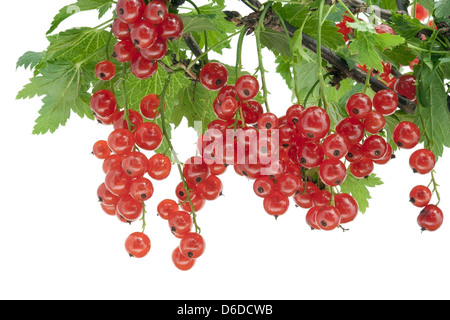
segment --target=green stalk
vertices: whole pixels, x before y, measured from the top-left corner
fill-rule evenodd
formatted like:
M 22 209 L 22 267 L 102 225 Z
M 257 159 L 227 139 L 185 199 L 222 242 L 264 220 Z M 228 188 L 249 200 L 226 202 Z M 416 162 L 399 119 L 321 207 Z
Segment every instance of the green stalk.
M 122 64 L 123 68 L 123 72 L 122 73 L 123 77 L 122 82 L 122 88 L 124 96 L 124 117 L 127 123 L 127 126 L 132 133 L 134 125 L 131 122 L 129 118 L 129 110 L 127 93 L 126 86 L 127 70 L 126 66 L 127 67 L 126 63 L 124 63 Z
M 236 64 L 235 70 L 236 78 L 238 78 L 241 76 L 242 66 L 242 53 L 243 41 L 248 30 L 248 28 L 243 28 L 241 31 L 238 41 L 237 45 Z
M 267 112 L 270 112 L 270 110 L 268 102 L 268 91 L 266 83 L 265 75 L 265 71 L 263 63 L 262 51 L 261 38 L 260 36 L 262 28 L 263 27 L 265 18 L 268 11 L 271 8 L 272 2 L 268 2 L 264 7 L 264 9 L 262 13 L 261 14 L 258 25 L 255 31 L 256 40 L 257 46 L 258 59 L 259 63 L 259 68 L 261 76 L 261 80 L 263 89 L 263 94 L 265 107 Z
M 320 94 L 322 101 L 325 110 L 328 111 L 328 104 L 325 92 L 325 83 L 323 75 L 322 64 L 321 48 L 322 38 L 321 34 L 322 32 L 322 23 L 318 23 L 317 34 L 317 57 L 318 71 L 318 75 L 320 83 Z M 320 0 L 319 11 L 318 10 L 319 17 L 319 21 L 322 21 L 323 12 L 325 0 Z

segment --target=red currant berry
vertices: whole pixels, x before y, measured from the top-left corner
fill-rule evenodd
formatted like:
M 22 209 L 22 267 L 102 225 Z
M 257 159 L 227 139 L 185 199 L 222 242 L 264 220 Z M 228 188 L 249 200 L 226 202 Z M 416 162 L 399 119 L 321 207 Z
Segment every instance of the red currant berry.
M 143 13 L 143 18 L 154 24 L 158 24 L 162 23 L 165 19 L 168 13 L 168 9 L 165 3 L 165 1 L 153 0 L 149 2 L 145 8 L 144 15 Z
M 410 100 L 414 100 L 416 97 L 417 88 L 416 85 L 416 77 L 413 75 L 404 75 L 399 78 L 395 84 L 394 89 L 394 91 L 398 93 L 400 95 Z
M 128 115 L 129 120 L 131 124 L 131 130 L 128 126 L 125 115 L 125 111 L 123 110 L 117 113 L 114 118 L 113 125 L 115 130 L 120 129 L 126 129 L 130 131 L 134 131 L 137 127 L 143 123 L 143 121 L 142 117 L 139 112 L 138 112 L 134 110 L 130 109 Z
M 315 192 L 319 191 L 319 189 L 316 185 L 311 182 L 307 182 L 306 185 L 302 185 L 301 187 L 296 193 L 293 198 L 295 202 L 299 207 L 307 209 L 311 208 L 313 205 L 312 200 L 312 196 Z
M 363 178 L 367 178 L 371 175 L 374 170 L 374 163 L 371 159 L 364 157 L 359 161 L 355 162 L 354 162 L 349 165 L 349 169 L 353 176 L 360 179 Z
M 101 117 L 108 117 L 114 114 L 117 108 L 117 103 L 115 95 L 111 91 L 107 90 L 99 90 L 93 94 L 90 100 L 90 106 L 95 114 Z
M 317 220 L 316 222 L 317 214 L 321 209 L 323 207 L 316 206 L 312 206 L 308 211 L 306 215 L 306 222 L 309 227 L 313 230 L 319 230 L 321 229 L 319 225 L 317 225 Z
M 148 200 L 153 196 L 154 190 L 152 182 L 148 179 L 143 177 L 139 177 L 133 181 L 130 187 L 130 194 L 135 200 L 143 202 Z
M 385 127 L 386 121 L 384 115 L 377 111 L 371 111 L 368 115 L 363 121 L 364 125 L 366 131 L 370 133 L 375 134 L 379 133 Z
M 223 189 L 223 185 L 221 179 L 214 175 L 210 175 L 204 182 L 197 186 L 197 189 L 200 195 L 207 200 L 210 201 L 217 199 L 222 193 Z
M 376 110 L 382 114 L 386 116 L 391 115 L 397 110 L 399 102 L 398 97 L 398 95 L 393 91 L 388 89 L 384 89 L 376 93 L 373 99 L 373 105 Z
M 146 48 L 141 48 L 140 52 L 145 59 L 153 61 L 163 59 L 166 55 L 168 51 L 168 46 L 167 41 L 161 39 L 157 39 L 154 44 Z
M 141 49 L 143 48 L 147 48 L 151 46 L 156 42 L 157 38 L 157 31 L 155 26 L 150 22 L 146 20 L 143 20 L 136 23 L 134 23 L 131 29 L 131 40 L 135 46 Z
M 246 101 L 240 100 L 238 105 L 242 108 L 242 112 L 244 117 L 245 124 L 252 125 L 256 124 L 259 118 L 263 113 L 264 112 L 261 104 L 258 102 L 254 100 L 250 100 Z
M 324 153 L 323 149 L 320 144 L 311 141 L 307 141 L 297 148 L 297 156 L 301 166 L 310 169 L 317 167 L 323 162 L 324 158 Z
M 366 95 L 362 93 L 359 93 L 352 95 L 347 102 L 346 107 L 347 112 L 350 117 L 357 119 L 361 119 L 366 118 L 368 114 L 372 111 L 372 100 Z
M 191 216 L 188 212 L 184 211 L 174 211 L 176 212 L 169 213 L 168 223 L 171 231 L 176 237 L 182 237 L 191 231 L 193 224 L 193 222 Z
M 115 38 L 119 40 L 130 40 L 131 38 L 131 34 L 130 36 L 131 29 L 129 24 L 120 20 L 121 19 L 116 18 L 113 22 L 112 27 L 112 31 Z
M 160 38 L 165 40 L 172 41 L 173 41 L 181 37 L 182 34 L 184 29 L 184 25 L 183 22 L 179 16 L 175 14 L 169 13 L 168 12 L 165 19 L 162 23 L 158 24 L 158 31 Z
M 110 134 L 108 138 L 108 144 L 112 151 L 116 154 L 120 155 L 124 155 L 131 152 L 135 144 L 135 140 L 133 134 L 129 130 L 123 129 L 117 129 Z
M 183 174 L 189 186 L 190 185 L 196 186 L 198 185 L 206 180 L 210 174 L 210 170 L 208 165 L 204 161 L 202 157 L 195 156 L 187 160 L 183 168 Z
M 347 139 L 350 145 L 353 145 L 358 143 L 362 140 L 364 136 L 365 130 L 363 123 L 357 119 L 348 117 L 340 121 L 336 127 L 336 132 L 344 135 Z
M 436 163 L 436 159 L 434 153 L 431 151 L 427 149 L 422 149 L 415 151 L 410 157 L 409 163 L 411 168 L 413 169 L 414 173 L 425 174 L 427 174 L 431 172 L 434 168 Z
M 211 163 L 213 164 L 208 164 L 210 169 L 211 174 L 214 175 L 218 176 L 223 174 L 225 173 L 227 169 L 227 165 L 220 163 Z
M 250 100 L 254 98 L 255 98 L 259 91 L 260 87 L 258 80 L 253 76 L 251 75 L 243 75 L 236 81 L 235 86 L 236 93 L 239 98 L 243 100 Z
M 128 222 L 134 222 L 138 220 L 141 216 L 143 212 L 143 206 L 142 202 L 135 199 L 129 194 L 125 194 L 127 195 L 122 196 L 119 201 L 116 208 L 117 214 L 119 217 L 124 219 Z
M 156 150 L 161 145 L 163 138 L 163 133 L 161 129 L 157 124 L 149 122 L 144 122 L 143 124 L 139 125 L 136 129 L 134 133 L 135 141 L 138 146 L 143 149 L 151 151 Z
M 279 124 L 279 122 L 278 118 L 275 114 L 271 113 L 264 113 L 258 118 L 257 125 L 260 130 L 267 130 L 274 129 L 278 128 Z
M 393 139 L 397 146 L 404 149 L 411 149 L 415 147 L 420 141 L 421 136 L 420 129 L 414 123 L 407 121 L 403 121 L 398 124 L 394 129 L 393 134 Z
M 99 202 L 107 206 L 116 206 L 120 198 L 116 195 L 109 191 L 106 186 L 104 182 L 98 187 L 97 191 L 97 195 Z
M 149 252 L 151 248 L 151 242 L 147 235 L 141 232 L 137 232 L 132 234 L 126 239 L 125 246 L 126 250 L 130 256 L 130 257 L 141 258 L 145 257 Z
M 143 0 L 118 0 L 116 6 L 116 13 L 118 18 L 123 21 L 127 23 L 134 23 L 141 19 L 145 9 L 145 4 Z
M 415 17 L 419 20 L 424 20 L 429 17 L 429 13 L 422 5 L 418 4 L 416 4 L 416 13 Z
M 167 220 L 168 220 L 169 214 L 173 212 L 179 211 L 179 207 L 177 203 L 173 200 L 169 199 L 164 199 L 166 200 L 163 200 L 158 204 L 157 209 L 158 214 L 162 219 Z
M 347 176 L 347 169 L 342 161 L 335 159 L 330 158 L 325 160 L 319 167 L 319 176 L 323 183 L 329 186 L 337 186 L 343 183 Z
M 347 138 L 344 135 L 337 133 L 330 135 L 323 140 L 322 146 L 325 156 L 329 158 L 333 158 L 338 159 L 342 158 L 348 154 L 349 147 L 349 143 Z
M 95 73 L 96 75 L 100 80 L 107 81 L 111 80 L 115 75 L 116 73 L 116 69 L 115 65 L 111 62 L 107 60 L 98 63 L 95 68 Z
M 418 185 L 411 190 L 410 195 L 410 201 L 414 206 L 422 208 L 423 207 L 427 206 L 430 202 L 432 197 L 432 193 L 428 187 L 422 185 Z
M 289 125 L 293 125 L 295 126 L 298 122 L 301 115 L 305 109 L 304 107 L 298 104 L 295 104 L 288 108 L 287 112 L 286 110 L 286 114 L 287 120 Z
M 331 193 L 327 190 L 320 190 L 315 192 L 311 195 L 311 199 L 313 203 L 313 206 L 316 206 L 323 207 L 330 204 L 332 197 Z
M 190 193 L 191 197 L 191 201 L 186 202 L 182 203 L 179 204 L 181 209 L 186 211 L 191 212 L 192 210 L 196 212 L 200 211 L 205 205 L 206 203 L 206 199 L 197 191 L 191 191 Z M 191 205 L 192 202 L 192 207 Z
M 374 160 L 381 159 L 386 153 L 388 149 L 387 144 L 387 142 L 380 136 L 376 135 L 372 135 L 365 140 L 362 146 L 362 149 L 363 155 L 372 160 Z
M 142 99 L 140 103 L 140 110 L 142 114 L 146 119 L 153 120 L 160 116 L 160 112 L 159 108 L 160 106 L 160 100 L 157 94 L 149 94 Z
M 114 47 L 113 57 L 119 62 L 123 62 L 121 63 L 127 62 L 132 60 L 135 55 L 136 55 L 137 51 L 133 44 L 131 40 L 120 40 Z
M 364 156 L 363 154 L 362 145 L 360 144 L 354 144 L 350 149 L 347 155 L 346 156 L 346 160 L 350 162 L 357 162 L 361 160 Z
M 204 87 L 208 90 L 213 91 L 217 91 L 227 85 L 228 79 L 228 71 L 226 67 L 222 64 L 217 62 L 210 62 L 204 66 L 201 70 L 200 75 L 200 81 Z
M 358 204 L 354 198 L 354 197 L 349 194 L 343 193 L 339 193 L 341 194 L 336 194 L 334 198 L 336 207 L 340 213 L 341 215 L 341 222 L 339 223 L 343 224 L 348 223 L 354 220 L 357 216 L 359 209 L 359 208 Z
M 187 271 L 189 270 L 195 265 L 196 259 L 191 259 L 184 256 L 181 252 L 179 248 L 180 247 L 175 248 L 175 249 L 172 254 L 172 260 L 176 268 L 177 268 L 182 271 Z
M 111 155 L 111 151 L 106 140 L 100 140 L 96 142 L 93 147 L 93 153 L 98 159 L 102 159 L 103 160 L 107 158 Z
M 295 175 L 291 173 L 282 173 L 278 179 L 277 178 L 276 188 L 281 194 L 287 197 L 289 197 L 293 196 L 300 187 L 301 185 L 301 180 Z
M 302 113 L 297 124 L 297 127 L 302 135 L 309 140 L 313 140 L 317 141 L 325 137 L 328 133 L 330 129 L 330 120 L 329 116 L 325 110 L 319 107 L 309 107 Z
M 134 76 L 137 78 L 142 80 L 147 79 L 151 77 L 156 73 L 158 69 L 158 65 L 157 61 L 153 61 L 145 59 L 141 54 L 138 54 L 133 57 L 131 64 L 131 70 Z
M 277 217 L 282 215 L 286 213 L 289 207 L 289 198 L 283 195 L 278 191 L 276 190 L 269 196 L 265 198 L 264 199 L 263 203 L 265 211 L 270 215 Z
M 316 219 L 316 223 L 319 227 L 321 230 L 325 230 L 328 231 L 336 229 L 339 225 L 341 221 L 341 215 L 339 211 L 335 206 L 328 205 L 324 207 L 323 207 L 317 212 Z
M 423 231 L 427 230 L 428 231 L 436 231 L 442 226 L 444 217 L 441 209 L 435 205 L 427 205 L 421 212 L 418 217 L 417 221 L 422 230 Z
M 217 117 L 223 120 L 229 120 L 233 119 L 236 115 L 236 112 L 238 108 L 238 103 L 234 97 L 226 97 L 222 100 L 220 100 L 216 99 L 213 106 L 214 111 Z
M 273 180 L 268 176 L 261 176 L 256 179 L 255 180 L 253 184 L 253 189 L 256 195 L 262 198 L 265 198 L 271 195 L 275 189 L 275 184 Z
M 107 215 L 112 216 L 116 216 L 116 206 L 108 206 L 101 203 L 101 205 L 100 203 L 102 209 Z
M 391 145 L 388 142 L 387 146 L 387 150 L 384 156 L 379 159 L 373 159 L 373 162 L 379 165 L 383 165 L 386 164 L 395 157 L 393 154 L 393 150 Z
M 200 257 L 204 252 L 205 248 L 205 242 L 203 238 L 200 234 L 191 232 L 185 235 L 181 240 L 179 245 L 180 251 L 184 256 L 192 259 L 196 259 Z
M 113 154 L 111 155 L 103 161 L 102 169 L 105 174 L 112 170 L 117 170 L 122 169 L 122 162 L 124 157 L 123 155 L 119 155 Z
M 392 27 L 389 26 L 385 24 L 382 24 L 375 26 L 375 29 L 378 34 L 387 33 L 392 34 L 390 35 L 395 35 L 395 32 Z
M 170 175 L 172 167 L 172 163 L 170 159 L 166 155 L 162 154 L 154 154 L 148 161 L 148 173 L 150 177 L 156 180 L 164 180 Z
M 141 177 L 147 172 L 148 160 L 146 156 L 142 152 L 133 151 L 126 154 L 122 162 L 122 167 L 124 171 L 129 177 L 134 178 Z

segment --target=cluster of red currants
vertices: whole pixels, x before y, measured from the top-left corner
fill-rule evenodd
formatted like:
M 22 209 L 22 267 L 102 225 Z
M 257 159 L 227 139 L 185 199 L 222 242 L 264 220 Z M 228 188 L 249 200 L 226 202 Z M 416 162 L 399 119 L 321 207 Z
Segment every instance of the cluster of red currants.
M 127 62 L 131 61 L 131 70 L 135 77 L 139 79 L 148 79 L 156 73 L 158 66 L 157 62 L 166 56 L 168 49 L 167 41 L 173 41 L 179 38 L 182 34 L 184 27 L 183 22 L 179 16 L 169 12 L 165 1 L 153 0 L 146 5 L 143 0 L 117 0 L 116 11 L 117 17 L 114 21 L 112 27 L 113 34 L 119 41 L 114 47 L 114 51 L 113 55 L 118 62 Z

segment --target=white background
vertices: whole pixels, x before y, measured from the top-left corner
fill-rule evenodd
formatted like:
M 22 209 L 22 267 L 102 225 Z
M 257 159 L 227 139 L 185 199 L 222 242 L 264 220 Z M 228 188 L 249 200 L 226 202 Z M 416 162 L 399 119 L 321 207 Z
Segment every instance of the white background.
M 45 34 L 53 17 L 61 7 L 72 1 L 24 1 L 3 3 L 3 17 L 0 21 L 3 34 L 1 56 L 1 89 L 0 225 L 0 298 L 6 299 L 450 299 L 450 225 L 448 221 L 435 233 L 421 232 L 416 222 L 419 211 L 408 202 L 409 190 L 417 184 L 428 184 L 429 176 L 413 175 L 407 162 L 412 150 L 397 153 L 397 159 L 384 167 L 377 167 L 376 171 L 386 184 L 373 190 L 369 210 L 349 225 L 349 233 L 338 230 L 330 232 L 311 231 L 304 221 L 306 211 L 292 206 L 287 214 L 276 221 L 263 211 L 262 200 L 253 195 L 251 182 L 235 174 L 232 169 L 222 176 L 225 196 L 208 204 L 199 214 L 198 220 L 207 243 L 207 250 L 190 272 L 180 272 L 172 265 L 171 254 L 180 241 L 171 235 L 166 221 L 156 216 L 155 207 L 161 199 L 174 197 L 174 189 L 179 180 L 176 172 L 164 183 L 155 183 L 155 196 L 148 204 L 147 231 L 152 241 L 151 253 L 142 260 L 129 258 L 124 249 L 125 238 L 131 233 L 141 229 L 140 223 L 129 226 L 103 213 L 96 200 L 96 190 L 104 177 L 100 162 L 90 154 L 94 141 L 106 138 L 111 129 L 74 116 L 53 135 L 33 136 L 31 132 L 41 104 L 40 98 L 16 101 L 15 96 L 31 75 L 30 71 L 15 70 L 15 62 L 26 50 L 41 51 L 47 47 Z M 273 110 L 280 115 L 290 104 L 290 94 L 281 80 L 273 71 L 271 53 L 264 52 L 269 75 L 270 101 Z M 442 201 L 440 205 L 446 215 L 450 210 L 449 153 L 448 149 L 436 167 Z M 175 146 L 183 159 L 193 154 L 196 137 L 191 130 L 181 129 L 174 135 Z M 82 13 L 62 23 L 60 30 L 85 25 L 94 26 L 98 24 L 95 13 Z M 245 42 L 244 65 L 248 71 L 255 68 L 254 38 L 250 37 Z M 223 61 L 234 65 L 234 50 L 228 50 Z M 236 8 L 244 13 L 249 11 L 239 3 Z

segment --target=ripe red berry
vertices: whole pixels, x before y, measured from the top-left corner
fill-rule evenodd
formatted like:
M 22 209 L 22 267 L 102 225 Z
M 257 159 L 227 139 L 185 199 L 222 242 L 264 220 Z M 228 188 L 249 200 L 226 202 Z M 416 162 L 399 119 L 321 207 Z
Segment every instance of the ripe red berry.
M 362 149 L 362 145 L 358 143 L 358 144 L 353 145 L 346 156 L 346 160 L 350 162 L 357 162 L 361 160 L 364 157 Z
M 176 268 L 177 268 L 182 271 L 187 271 L 189 270 L 195 265 L 196 259 L 192 259 L 184 256 L 181 252 L 179 247 L 176 247 L 172 254 L 172 260 Z
M 117 103 L 115 95 L 111 91 L 102 89 L 98 91 L 93 94 L 90 100 L 90 106 L 95 114 L 101 117 L 108 117 L 114 114 L 117 108 Z
M 116 169 L 122 169 L 122 162 L 124 157 L 125 156 L 121 155 L 112 154 L 103 161 L 103 165 L 102 166 L 103 171 L 106 175 L 109 171 Z
M 441 209 L 435 205 L 427 205 L 420 213 L 418 217 L 417 221 L 422 230 L 423 231 L 427 230 L 428 231 L 436 231 L 442 226 L 444 218 L 443 213 Z
M 105 60 L 98 63 L 97 64 L 95 68 L 95 72 L 96 76 L 101 80 L 106 81 L 108 81 L 115 77 L 116 72 L 116 68 L 114 64 L 107 60 Z
M 276 189 L 283 195 L 287 197 L 289 197 L 293 196 L 300 187 L 301 185 L 301 181 L 299 177 L 291 173 L 285 172 L 278 177 L 276 185 Z
M 159 60 L 163 59 L 166 55 L 168 51 L 168 45 L 166 40 L 158 39 L 154 42 L 154 44 L 146 48 L 142 48 L 141 47 L 140 52 L 143 57 L 148 60 Z
M 283 195 L 278 191 L 276 190 L 269 196 L 265 198 L 264 199 L 263 203 L 265 211 L 270 215 L 277 217 L 282 215 L 286 213 L 289 207 L 289 198 Z
M 132 183 L 130 187 L 130 194 L 135 200 L 140 201 L 147 201 L 153 196 L 154 190 L 152 182 L 148 179 L 144 177 L 140 177 L 132 181 Z
M 368 96 L 362 93 L 359 93 L 352 95 L 347 102 L 346 107 L 347 112 L 350 117 L 357 119 L 361 119 L 366 118 L 368 114 L 372 111 L 372 105 L 373 107 L 372 100 Z
M 99 202 L 107 206 L 116 206 L 120 198 L 116 195 L 109 191 L 106 186 L 104 182 L 98 187 L 97 191 L 97 195 Z
M 173 212 L 179 211 L 179 207 L 177 203 L 174 200 L 170 199 L 167 199 L 163 200 L 158 204 L 157 209 L 158 214 L 162 219 L 167 220 L 168 220 L 169 215 L 172 211 Z
M 132 151 L 135 144 L 135 140 L 133 134 L 129 130 L 125 129 L 116 129 L 109 135 L 108 140 L 108 144 L 112 151 L 116 154 L 120 155 L 124 155 Z
M 156 180 L 164 180 L 170 175 L 172 167 L 172 163 L 170 159 L 166 155 L 162 154 L 154 154 L 148 161 L 148 173 L 150 177 Z
M 167 40 L 169 41 L 173 41 L 181 37 L 182 34 L 184 29 L 184 25 L 183 22 L 179 16 L 175 14 L 169 13 L 166 16 L 165 20 L 161 23 L 157 25 L 158 31 L 158 33 L 161 39 Z
M 334 198 L 336 207 L 340 213 L 341 215 L 341 222 L 339 223 L 343 224 L 348 223 L 354 220 L 358 214 L 359 208 L 358 204 L 354 198 L 354 197 L 349 194 L 343 193 L 339 193 L 341 194 L 336 194 Z
M 160 116 L 160 112 L 159 108 L 160 104 L 160 100 L 158 95 L 154 94 L 149 94 L 142 99 L 140 103 L 140 110 L 142 114 L 146 119 L 153 120 Z
M 204 252 L 205 248 L 205 242 L 203 238 L 200 234 L 191 232 L 189 232 L 181 239 L 179 247 L 181 252 L 184 256 L 192 259 L 196 259 L 200 257 Z
M 315 192 L 311 195 L 311 199 L 314 206 L 323 207 L 329 204 L 330 204 L 332 197 L 331 193 L 327 190 L 320 190 Z
M 111 151 L 106 140 L 100 140 L 96 142 L 93 147 L 93 153 L 98 159 L 102 159 L 103 160 L 109 157 L 111 153 Z
M 116 210 L 118 216 L 124 219 L 129 222 L 134 222 L 138 220 L 141 216 L 143 212 L 143 206 L 142 201 L 137 200 L 130 195 L 131 194 L 126 194 L 121 197 L 117 204 Z
M 410 201 L 414 206 L 422 208 L 423 207 L 427 206 L 431 200 L 432 196 L 432 192 L 430 191 L 428 187 L 422 185 L 418 185 L 411 190 L 410 195 Z
M 130 121 L 131 125 L 131 128 L 128 127 L 128 123 L 127 123 L 124 110 L 117 112 L 114 118 L 113 122 L 113 126 L 115 130 L 120 129 L 126 129 L 132 132 L 140 125 L 144 122 L 143 121 L 142 117 L 139 112 L 131 109 L 129 110 L 128 111 L 128 117 Z
M 188 185 L 196 186 L 203 182 L 207 179 L 210 174 L 210 170 L 208 165 L 204 161 L 202 157 L 196 156 L 188 159 L 185 163 L 183 169 L 183 174 L 185 178 Z
M 324 153 L 323 149 L 321 145 L 315 142 L 308 141 L 297 147 L 297 156 L 301 166 L 310 169 L 317 167 L 323 162 L 324 158 Z
M 275 184 L 273 180 L 268 176 L 261 176 L 256 179 L 255 180 L 253 184 L 253 189 L 256 195 L 262 198 L 265 198 L 271 195 L 275 189 Z
M 271 113 L 264 113 L 258 118 L 257 125 L 260 130 L 267 130 L 274 129 L 278 128 L 279 124 L 279 122 L 278 118 L 275 114 Z
M 371 111 L 368 115 L 364 120 L 363 122 L 365 130 L 370 133 L 375 134 L 379 133 L 385 127 L 386 121 L 385 116 L 381 113 L 377 111 Z
M 120 20 L 121 19 L 116 18 L 113 22 L 112 27 L 112 31 L 115 38 L 119 40 L 131 40 L 130 35 L 131 29 L 129 24 Z
M 226 67 L 222 64 L 217 62 L 210 62 L 204 66 L 200 72 L 200 81 L 205 88 L 211 91 L 217 91 L 227 85 L 228 79 L 228 71 Z
M 370 159 L 366 157 L 363 157 L 360 161 L 354 162 L 349 165 L 349 169 L 353 176 L 357 178 L 367 178 L 371 175 L 374 170 L 374 162 Z
M 165 3 L 165 1 L 153 0 L 149 2 L 145 8 L 144 15 L 143 13 L 143 18 L 147 20 L 153 24 L 158 24 L 162 23 L 165 19 L 168 13 L 168 9 Z
M 135 131 L 134 134 L 136 145 L 143 149 L 152 151 L 157 149 L 161 145 L 163 138 L 163 133 L 161 129 L 157 124 L 149 122 L 145 122 L 138 126 Z
M 346 117 L 340 121 L 336 127 L 336 132 L 344 135 L 347 139 L 350 145 L 358 144 L 364 137 L 365 129 L 363 124 L 360 120 L 350 117 Z
M 388 115 L 392 115 L 397 110 L 399 102 L 397 94 L 393 91 L 388 89 L 384 89 L 376 93 L 373 99 L 373 105 L 376 110 L 382 114 L 386 116 Z
M 174 211 L 176 212 L 169 213 L 168 223 L 171 231 L 176 237 L 180 237 L 181 238 L 192 230 L 193 222 L 191 216 L 188 212 L 184 211 Z
M 407 121 L 403 121 L 398 124 L 394 129 L 393 134 L 393 139 L 397 146 L 404 149 L 411 149 L 415 147 L 420 141 L 421 136 L 420 129 L 414 123 Z
M 347 169 L 343 162 L 338 159 L 329 158 L 323 161 L 319 168 L 319 176 L 323 183 L 329 186 L 337 186 L 342 184 L 345 180 L 347 176 Z
M 319 107 L 309 107 L 302 113 L 296 126 L 299 131 L 303 136 L 309 140 L 317 141 L 325 137 L 328 133 L 330 129 L 330 118 L 326 111 Z
M 338 133 L 334 133 L 325 138 L 322 143 L 322 147 L 324 151 L 325 156 L 329 158 L 333 158 L 338 159 L 342 158 L 348 154 L 349 149 L 350 145 L 347 138 L 343 135 Z
M 306 221 L 308 225 L 313 230 L 319 230 L 321 229 L 319 225 L 317 223 L 317 214 L 321 209 L 323 207 L 319 206 L 312 206 L 308 211 L 306 215 Z
M 338 209 L 334 206 L 328 205 L 329 206 L 322 207 L 317 213 L 316 218 L 316 222 L 317 226 L 319 226 L 321 230 L 325 230 L 328 231 L 333 230 L 338 227 L 341 221 L 341 215 Z
M 431 172 L 434 168 L 436 163 L 436 159 L 434 153 L 431 151 L 427 149 L 420 149 L 416 151 L 410 156 L 410 158 L 409 163 L 411 168 L 412 168 L 415 173 L 423 174 L 427 174 Z
M 244 117 L 245 124 L 252 125 L 256 124 L 259 118 L 263 113 L 264 112 L 261 104 L 255 100 L 247 100 L 249 101 L 240 100 L 238 105 L 242 108 L 242 112 Z
M 236 93 L 239 98 L 243 100 L 250 100 L 254 98 L 255 98 L 259 91 L 260 87 L 258 80 L 253 76 L 251 75 L 243 75 L 236 81 L 235 86 Z
M 134 45 L 140 49 L 147 48 L 153 45 L 156 41 L 158 36 L 156 28 L 152 23 L 147 20 L 143 20 L 133 24 L 130 35 L 131 35 L 131 40 Z
M 395 32 L 392 27 L 389 26 L 385 24 L 382 24 L 375 26 L 375 29 L 378 34 L 387 33 L 392 34 L 390 35 L 395 35 Z
M 296 125 L 298 122 L 301 115 L 305 109 L 304 107 L 298 104 L 295 104 L 288 108 L 288 109 L 286 112 L 286 116 L 288 124 L 291 125 Z
M 131 40 L 132 39 L 128 40 L 122 40 L 117 43 L 114 47 L 113 57 L 119 62 L 123 62 L 122 63 L 131 61 L 136 54 L 137 50 L 134 46 Z
M 139 79 L 144 80 L 154 76 L 158 69 L 158 62 L 156 61 L 152 61 L 145 58 L 140 54 L 136 54 L 133 58 L 131 64 L 131 70 L 134 76 Z
M 374 160 L 381 159 L 386 153 L 388 149 L 386 140 L 380 136 L 376 135 L 372 135 L 365 140 L 362 146 L 362 149 L 363 155 L 372 160 Z
M 147 172 L 148 160 L 146 156 L 143 153 L 135 151 L 131 151 L 124 156 L 122 163 L 122 167 L 124 171 L 129 177 L 134 178 L 141 177 Z
M 214 175 L 210 175 L 206 180 L 197 186 L 197 189 L 200 195 L 207 200 L 210 201 L 217 199 L 222 193 L 223 189 L 223 185 L 221 179 Z
M 148 236 L 145 234 L 141 232 L 137 232 L 132 234 L 126 239 L 125 246 L 126 250 L 130 256 L 130 257 L 141 258 L 145 257 L 149 252 L 151 248 L 151 242 Z
M 134 23 L 141 19 L 145 9 L 145 2 L 142 0 L 118 0 L 116 6 L 116 13 L 118 18 L 124 22 L 129 23 Z
M 410 100 L 414 100 L 416 97 L 417 88 L 416 85 L 416 77 L 413 75 L 404 75 L 399 78 L 395 84 L 394 89 L 394 91 L 398 93 L 400 95 Z

